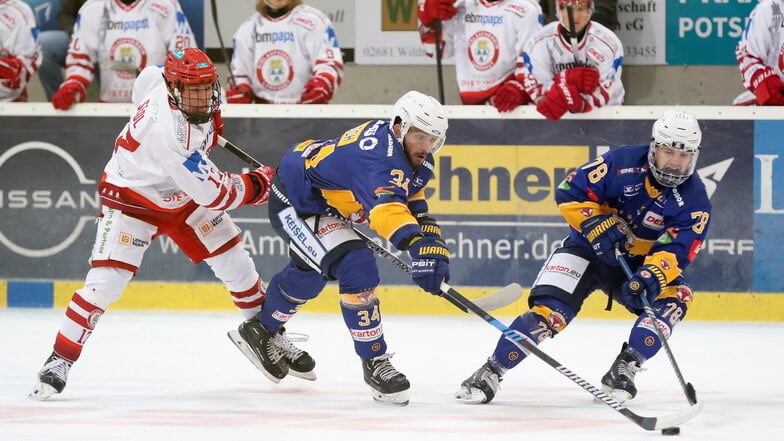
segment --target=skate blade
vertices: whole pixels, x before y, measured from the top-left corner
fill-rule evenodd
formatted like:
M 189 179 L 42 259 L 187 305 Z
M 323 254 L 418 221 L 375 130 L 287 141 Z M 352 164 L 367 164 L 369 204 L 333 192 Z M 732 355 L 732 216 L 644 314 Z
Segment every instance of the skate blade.
M 454 394 L 454 398 L 460 402 L 466 404 L 483 404 L 487 402 L 487 398 L 483 391 L 476 388 L 469 388 L 461 387 L 461 390 Z
M 371 395 L 374 400 L 379 403 L 393 405 L 404 406 L 409 405 L 408 390 L 401 391 L 396 393 L 384 394 L 376 390 L 371 387 Z
M 289 370 L 289 374 L 287 375 L 302 379 L 310 381 L 314 381 L 318 378 L 313 370 L 306 372 L 300 372 L 293 370 L 290 366 Z
M 246 342 L 239 334 L 238 330 L 231 330 L 226 333 L 227 335 L 234 344 L 246 357 L 264 376 L 274 383 L 278 384 L 281 380 L 266 371 L 258 358 Z
M 34 387 L 28 396 L 29 399 L 40 401 L 44 401 L 49 399 L 53 395 L 58 393 L 56 389 L 52 386 L 42 382 L 38 382 Z
M 622 389 L 613 389 L 610 387 L 602 384 L 602 392 L 609 396 L 617 401 L 622 404 L 633 397 L 629 393 Z M 594 400 L 595 402 L 602 403 L 600 400 L 595 397 Z

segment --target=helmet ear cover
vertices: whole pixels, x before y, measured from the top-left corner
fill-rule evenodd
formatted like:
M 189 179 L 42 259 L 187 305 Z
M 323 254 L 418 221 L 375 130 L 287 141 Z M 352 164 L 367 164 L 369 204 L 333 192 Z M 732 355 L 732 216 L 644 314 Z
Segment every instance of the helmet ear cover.
M 173 50 L 167 55 L 164 65 L 164 71 L 163 75 L 172 101 L 185 116 L 190 123 L 199 124 L 208 122 L 212 117 L 213 113 L 219 109 L 220 103 L 220 87 L 217 71 L 213 62 L 205 53 L 196 48 L 187 48 L 180 50 Z M 212 92 L 210 97 L 206 99 L 189 90 L 191 86 L 199 85 L 211 85 Z M 205 111 L 193 112 L 193 108 L 200 109 L 206 109 Z
M 672 110 L 664 113 L 653 125 L 648 156 L 649 166 L 654 177 L 661 185 L 668 187 L 675 187 L 686 181 L 693 173 L 696 168 L 696 164 L 701 146 L 702 135 L 699 123 L 693 115 L 687 112 L 679 110 Z M 662 170 L 656 163 L 656 151 L 662 146 L 667 147 L 685 152 L 692 153 L 690 161 L 685 171 Z
M 448 120 L 442 105 L 434 98 L 417 91 L 409 91 L 395 103 L 389 125 L 402 124 L 398 141 L 402 144 L 405 137 L 412 126 L 437 138 L 431 151 L 432 155 L 436 153 L 443 147 L 448 127 Z

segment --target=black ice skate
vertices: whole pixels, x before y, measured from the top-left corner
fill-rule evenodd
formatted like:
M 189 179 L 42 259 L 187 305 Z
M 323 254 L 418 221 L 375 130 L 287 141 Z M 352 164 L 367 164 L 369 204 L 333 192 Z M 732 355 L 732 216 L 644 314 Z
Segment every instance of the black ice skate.
M 275 344 L 283 349 L 283 357 L 289 368 L 289 375 L 311 381 L 317 379 L 314 370 L 316 364 L 315 361 L 307 352 L 300 349 L 293 344 L 292 340 L 297 341 L 298 335 L 286 333 L 283 327 L 274 337 Z
M 628 344 L 624 343 L 622 350 L 612 365 L 610 369 L 601 379 L 602 387 L 603 391 L 614 398 L 621 403 L 636 396 L 637 390 L 634 381 L 636 373 L 643 370 L 639 361 L 635 356 L 630 349 L 627 349 Z
M 459 401 L 469 404 L 481 404 L 488 403 L 492 400 L 499 389 L 503 374 L 488 361 L 483 365 L 461 384 L 461 389 L 455 394 L 455 398 Z
M 237 347 L 265 376 L 275 383 L 279 383 L 289 372 L 289 366 L 284 357 L 286 352 L 279 344 L 279 333 L 273 334 L 266 330 L 256 316 L 240 324 L 237 330 L 228 331 L 228 336 Z
M 73 363 L 64 359 L 53 352 L 48 358 L 38 374 L 38 382 L 29 395 L 30 399 L 41 400 L 45 400 L 55 394 L 61 393 L 65 388 L 69 371 Z
M 408 391 L 410 384 L 406 377 L 395 369 L 389 360 L 393 354 L 386 354 L 370 359 L 361 358 L 365 383 L 371 387 L 371 394 L 374 400 L 384 403 L 400 405 L 407 405 L 409 402 L 408 395 Z

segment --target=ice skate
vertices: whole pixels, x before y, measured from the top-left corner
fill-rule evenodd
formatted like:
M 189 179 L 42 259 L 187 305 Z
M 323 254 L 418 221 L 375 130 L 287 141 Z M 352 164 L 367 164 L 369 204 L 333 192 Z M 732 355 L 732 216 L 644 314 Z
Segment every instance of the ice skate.
M 389 360 L 393 354 L 384 354 L 372 359 L 362 359 L 363 374 L 365 383 L 371 387 L 371 394 L 374 400 L 379 402 L 404 406 L 409 403 L 408 390 L 410 387 L 410 383 L 404 375 L 396 370 Z
M 603 392 L 611 396 L 621 403 L 636 396 L 637 390 L 634 381 L 636 373 L 643 370 L 640 363 L 631 350 L 627 349 L 627 344 L 624 343 L 622 350 L 612 365 L 609 371 L 603 376 L 601 380 Z
M 499 389 L 502 378 L 502 373 L 492 365 L 489 360 L 483 365 L 461 384 L 461 389 L 455 394 L 455 398 L 459 401 L 468 404 L 481 404 L 488 403 L 492 400 Z
M 45 400 L 51 397 L 52 395 L 61 393 L 65 388 L 69 371 L 73 362 L 69 362 L 53 352 L 48 358 L 38 374 L 38 382 L 29 395 L 29 398 L 37 400 Z
M 284 358 L 286 351 L 279 344 L 278 333 L 274 334 L 267 331 L 258 319 L 254 317 L 240 324 L 237 330 L 232 330 L 227 333 L 229 337 L 241 352 L 269 379 L 276 384 L 289 373 L 289 365 Z
M 286 362 L 289 368 L 289 375 L 311 381 L 317 380 L 314 370 L 316 364 L 315 361 L 307 352 L 300 349 L 291 342 L 294 341 L 304 341 L 308 337 L 301 334 L 292 334 L 286 333 L 284 328 L 274 335 L 275 344 L 284 350 L 283 358 Z M 299 337 L 304 336 L 304 338 Z

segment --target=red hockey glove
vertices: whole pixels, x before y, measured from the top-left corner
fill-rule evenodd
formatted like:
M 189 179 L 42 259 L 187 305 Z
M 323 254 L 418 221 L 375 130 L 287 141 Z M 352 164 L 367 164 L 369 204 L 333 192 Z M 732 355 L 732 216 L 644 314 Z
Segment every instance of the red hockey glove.
M 455 0 L 427 0 L 419 5 L 418 15 L 422 24 L 426 26 L 430 26 L 434 20 L 449 20 L 458 12 L 454 5 Z
M 261 205 L 268 202 L 270 197 L 270 191 L 271 183 L 275 173 L 274 168 L 267 166 L 262 166 L 258 168 L 247 173 L 247 174 L 253 183 L 255 194 L 249 198 L 246 203 L 255 206 Z
M 26 72 L 23 62 L 17 56 L 10 55 L 0 57 L 0 82 L 6 87 L 10 89 L 20 89 L 23 77 L 26 73 Z
M 784 105 L 784 84 L 775 72 L 771 71 L 766 71 L 753 80 L 752 83 L 757 100 L 757 105 L 773 105 L 775 106 Z
M 332 88 L 331 84 L 327 81 L 317 76 L 313 76 L 306 84 L 303 89 L 300 101 L 301 104 L 327 104 L 331 98 L 332 94 L 331 92 Z
M 227 103 L 234 104 L 250 104 L 253 99 L 253 92 L 251 86 L 247 84 L 241 84 L 233 88 L 230 82 L 226 92 L 226 97 Z
M 58 89 L 52 97 L 53 106 L 57 109 L 62 110 L 67 110 L 76 102 L 84 102 L 86 95 L 86 85 L 79 80 L 75 79 L 68 79 L 60 85 Z
M 508 112 L 513 110 L 520 105 L 527 104 L 531 102 L 529 95 L 528 95 L 520 82 L 513 80 L 509 80 L 502 84 L 491 98 L 490 103 L 494 105 L 499 112 Z
M 593 67 L 576 67 L 562 71 L 558 74 L 563 80 L 577 88 L 579 92 L 590 94 L 599 86 L 599 71 Z

